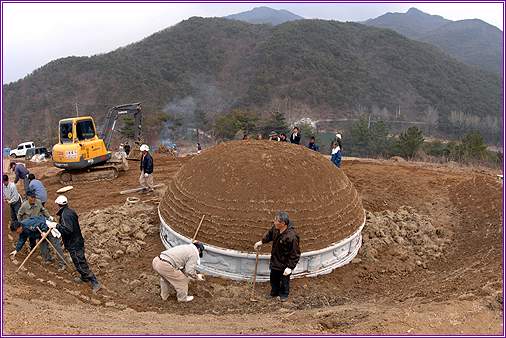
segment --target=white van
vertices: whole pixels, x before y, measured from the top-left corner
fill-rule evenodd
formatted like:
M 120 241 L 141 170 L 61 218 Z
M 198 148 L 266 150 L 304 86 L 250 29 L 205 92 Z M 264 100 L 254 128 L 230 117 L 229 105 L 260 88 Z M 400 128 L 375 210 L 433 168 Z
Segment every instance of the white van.
M 12 158 L 21 157 L 25 157 L 27 149 L 31 148 L 35 148 L 35 146 L 34 142 L 26 142 L 19 144 L 17 148 L 13 150 L 11 150 L 10 155 Z

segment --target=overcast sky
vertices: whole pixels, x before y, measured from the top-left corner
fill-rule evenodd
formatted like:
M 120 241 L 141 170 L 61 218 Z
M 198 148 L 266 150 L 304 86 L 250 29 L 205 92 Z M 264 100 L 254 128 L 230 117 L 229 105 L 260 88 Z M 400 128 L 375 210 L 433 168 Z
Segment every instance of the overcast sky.
M 109 52 L 126 45 L 137 42 L 150 35 L 193 16 L 208 17 L 220 17 L 247 11 L 260 6 L 266 6 L 277 10 L 284 9 L 308 19 L 314 18 L 343 21 L 363 21 L 380 16 L 388 12 L 396 12 L 405 13 L 409 8 L 414 7 L 428 14 L 441 16 L 448 20 L 480 19 L 503 30 L 504 14 L 504 2 L 472 3 L 468 2 L 452 3 L 318 3 L 271 3 L 267 2 L 249 3 L 180 3 L 160 2 L 144 3 L 134 2 L 112 3 L 34 3 L 2 2 L 2 84 L 15 81 L 28 75 L 34 70 L 53 60 L 69 56 L 88 56 Z

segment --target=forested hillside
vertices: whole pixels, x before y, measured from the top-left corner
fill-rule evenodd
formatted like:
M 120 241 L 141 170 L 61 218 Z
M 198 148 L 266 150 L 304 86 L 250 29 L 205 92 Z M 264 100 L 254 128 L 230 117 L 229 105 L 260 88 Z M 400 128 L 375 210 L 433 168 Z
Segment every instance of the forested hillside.
M 221 18 L 205 18 L 193 17 L 136 43 L 105 54 L 88 57 L 71 57 L 55 60 L 35 71 L 24 79 L 3 86 L 3 112 L 4 144 L 12 146 L 26 139 L 54 139 L 59 119 L 76 115 L 76 102 L 80 116 L 92 115 L 100 127 L 108 109 L 115 105 L 139 101 L 143 103 L 144 121 L 143 130 L 154 134 L 161 133 L 161 122 L 179 123 L 175 117 L 205 121 L 209 129 L 214 121 L 235 109 L 250 110 L 264 116 L 283 109 L 275 103 L 283 101 L 285 105 L 306 107 L 296 116 L 290 116 L 288 123 L 303 118 L 347 118 L 361 112 L 380 109 L 391 116 L 402 106 L 402 119 L 409 121 L 423 121 L 427 107 L 437 108 L 440 121 L 448 121 L 452 113 L 459 112 L 483 118 L 491 116 L 502 120 L 502 78 L 497 74 L 465 65 L 429 44 L 410 40 L 391 30 L 352 23 L 318 20 L 299 20 L 276 25 L 259 25 Z
M 498 28 L 478 19 L 453 21 L 445 19 L 440 16 L 427 14 L 415 8 L 411 8 L 405 13 L 387 13 L 377 18 L 368 20 L 364 23 L 368 25 L 383 28 L 389 28 L 411 39 L 430 43 L 459 60 L 469 65 L 493 71 L 502 76 L 503 72 L 503 32 Z

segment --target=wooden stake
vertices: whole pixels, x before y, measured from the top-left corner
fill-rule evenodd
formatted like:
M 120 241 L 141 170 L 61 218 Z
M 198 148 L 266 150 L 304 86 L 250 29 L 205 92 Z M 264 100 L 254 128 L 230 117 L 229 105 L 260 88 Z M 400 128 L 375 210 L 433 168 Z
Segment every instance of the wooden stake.
M 51 242 L 46 238 L 46 240 L 51 246 L 55 251 L 58 256 L 65 262 L 65 260 L 58 252 Z M 42 230 L 41 232 L 40 228 L 37 227 L 37 228 L 42 235 Z M 48 232 L 50 231 L 52 230 L 48 230 Z
M 204 219 L 205 215 L 205 213 L 202 217 L 201 221 L 200 222 L 193 238 L 191 241 L 191 243 L 193 243 L 196 237 L 202 223 Z
M 252 295 L 250 299 L 250 301 L 254 302 L 258 302 L 257 301 L 254 297 L 255 283 L 256 282 L 257 270 L 258 263 L 259 251 L 260 248 L 258 248 L 256 252 L 256 258 L 255 265 L 254 278 L 253 282 Z
M 130 193 L 137 192 L 143 189 L 141 188 L 137 188 L 135 189 L 125 190 L 120 192 L 120 194 L 125 194 Z M 159 185 L 154 185 L 153 188 L 159 188 L 164 186 L 164 184 L 157 184 Z
M 34 248 L 28 255 L 22 263 L 18 268 L 16 271 L 17 273 L 19 270 L 25 263 L 36 249 L 49 234 L 49 230 L 44 236 L 42 236 L 41 240 L 38 242 Z

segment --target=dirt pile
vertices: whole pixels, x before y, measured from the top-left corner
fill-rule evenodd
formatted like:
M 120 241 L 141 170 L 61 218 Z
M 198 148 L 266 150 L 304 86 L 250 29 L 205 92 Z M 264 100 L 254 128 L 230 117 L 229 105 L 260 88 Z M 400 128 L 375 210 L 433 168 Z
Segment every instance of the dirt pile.
M 151 236 L 158 233 L 158 225 L 155 225 L 149 214 L 153 214 L 155 207 L 143 204 L 126 204 L 122 206 L 93 211 L 85 215 L 80 220 L 83 235 L 86 239 L 87 247 L 92 248 L 88 258 L 90 264 L 95 264 L 100 268 L 106 268 L 112 260 L 128 254 L 131 258 L 140 257 L 140 252 L 147 244 L 144 240 L 148 235 Z
M 172 147 L 168 147 L 163 144 L 160 144 L 153 152 L 153 153 L 158 154 L 166 154 L 172 156 L 177 156 L 177 154 L 173 148 Z
M 405 261 L 405 268 L 412 270 L 415 266 L 421 266 L 426 267 L 427 261 L 441 258 L 444 245 L 450 242 L 451 234 L 442 227 L 438 227 L 434 221 L 427 216 L 418 214 L 413 207 L 403 206 L 395 212 L 388 210 L 381 212 L 367 212 L 367 219 L 366 224 L 362 232 L 363 238 L 363 242 L 361 250 L 361 257 L 365 259 L 379 260 L 378 250 L 384 246 L 389 246 L 392 254 L 400 257 L 401 261 Z
M 252 244 L 263 236 L 272 226 L 272 222 L 276 211 L 283 210 L 288 213 L 301 239 L 300 245 L 303 252 L 325 248 L 355 233 L 363 224 L 365 216 L 361 200 L 351 182 L 342 171 L 333 164 L 324 156 L 305 147 L 281 142 L 261 141 L 241 141 L 228 142 L 212 147 L 185 164 L 171 182 L 161 204 L 161 214 L 166 224 L 181 235 L 192 238 L 196 228 L 196 223 L 203 215 L 207 215 L 199 231 L 199 240 L 207 244 L 242 251 L 252 251 Z

